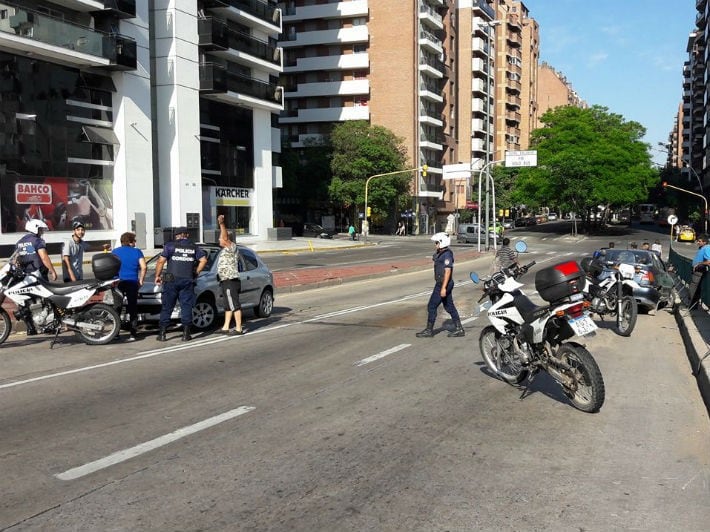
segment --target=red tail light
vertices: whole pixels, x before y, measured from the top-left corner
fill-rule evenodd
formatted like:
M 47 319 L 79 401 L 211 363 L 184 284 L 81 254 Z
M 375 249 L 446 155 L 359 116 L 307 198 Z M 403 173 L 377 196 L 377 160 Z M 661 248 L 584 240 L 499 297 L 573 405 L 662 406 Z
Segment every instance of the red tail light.
M 566 309 L 565 309 L 564 313 L 569 315 L 574 318 L 579 317 L 583 313 L 585 306 L 585 302 L 581 302 Z

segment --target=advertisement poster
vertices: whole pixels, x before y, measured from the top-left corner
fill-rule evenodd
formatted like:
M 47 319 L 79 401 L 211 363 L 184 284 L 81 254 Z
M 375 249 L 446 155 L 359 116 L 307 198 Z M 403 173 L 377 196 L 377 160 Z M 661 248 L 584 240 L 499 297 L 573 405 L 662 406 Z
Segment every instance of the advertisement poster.
M 25 176 L 4 176 L 0 185 L 0 198 L 2 209 L 0 220 L 3 233 L 23 232 L 26 222 L 31 219 L 39 219 L 45 222 L 51 230 L 71 230 L 73 221 L 81 221 L 87 230 L 113 230 L 112 189 L 112 182 L 108 180 L 99 180 L 60 178 L 33 178 Z

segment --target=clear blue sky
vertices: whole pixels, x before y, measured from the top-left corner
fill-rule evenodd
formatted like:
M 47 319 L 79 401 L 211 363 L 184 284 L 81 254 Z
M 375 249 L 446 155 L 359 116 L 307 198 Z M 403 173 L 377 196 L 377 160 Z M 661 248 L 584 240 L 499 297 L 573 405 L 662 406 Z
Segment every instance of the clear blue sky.
M 640 122 L 647 130 L 645 141 L 655 147 L 659 141 L 666 143 L 682 96 L 682 80 L 683 64 L 688 58 L 687 50 L 688 34 L 695 29 L 695 0 L 523 0 L 531 16 L 538 22 L 540 29 L 540 58 L 562 73 L 581 97 L 590 105 L 601 105 L 629 120 Z M 657 162 L 665 162 L 666 155 L 652 150 L 653 159 Z

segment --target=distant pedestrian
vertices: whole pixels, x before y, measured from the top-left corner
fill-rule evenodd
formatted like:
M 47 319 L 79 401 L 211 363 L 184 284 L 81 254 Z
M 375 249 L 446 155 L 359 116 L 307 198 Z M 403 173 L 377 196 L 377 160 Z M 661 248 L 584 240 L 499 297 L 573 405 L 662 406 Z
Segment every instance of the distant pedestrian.
M 88 248 L 88 244 L 83 240 L 86 232 L 82 221 L 75 221 L 72 225 L 72 234 L 70 238 L 63 240 L 62 247 L 62 269 L 64 282 L 71 282 L 83 280 L 83 261 L 84 253 Z
M 405 236 L 405 226 L 403 222 L 401 220 L 398 224 L 398 227 L 396 233 L 397 236 Z
M 646 242 L 646 241 L 642 243 L 641 248 L 643 250 L 650 250 L 650 246 L 649 242 Z
M 655 240 L 654 244 L 651 245 L 651 250 L 656 253 L 657 253 L 659 257 L 662 257 L 662 246 L 659 240 Z
M 119 281 L 118 288 L 122 292 L 126 299 L 126 308 L 129 319 L 130 326 L 129 333 L 129 341 L 133 341 L 137 339 L 137 324 L 138 320 L 137 303 L 139 288 L 143 286 L 147 268 L 146 260 L 142 251 L 136 247 L 136 237 L 135 233 L 129 232 L 124 232 L 120 238 L 121 245 L 112 251 L 121 260 L 121 264 L 119 272 Z
M 224 221 L 224 214 L 217 217 L 220 230 L 219 243 L 222 248 L 217 259 L 217 273 L 224 300 L 225 312 L 223 327 L 218 331 L 223 334 L 234 335 L 241 335 L 245 333 L 242 324 L 242 312 L 239 297 L 241 289 L 241 283 L 239 271 L 239 256 L 237 244 L 231 240 Z M 231 329 L 232 317 L 235 322 L 235 328 Z
M 204 251 L 189 239 L 189 230 L 185 227 L 178 227 L 175 232 L 175 240 L 170 242 L 166 243 L 156 265 L 155 274 L 155 284 L 162 284 L 162 304 L 160 315 L 158 341 L 166 341 L 167 328 L 170 324 L 172 312 L 178 299 L 180 303 L 181 313 L 180 319 L 183 329 L 182 341 L 191 341 L 192 310 L 194 305 L 194 284 L 196 278 L 206 266 L 207 256 Z M 166 272 L 162 274 L 165 266 Z
M 461 337 L 466 335 L 461 323 L 459 314 L 454 304 L 452 291 L 454 287 L 453 274 L 454 257 L 453 252 L 449 249 L 450 237 L 445 233 L 441 232 L 433 235 L 430 239 L 435 243 L 436 251 L 433 256 L 435 284 L 427 306 L 427 324 L 425 329 L 415 334 L 419 337 L 434 337 L 433 329 L 437 314 L 438 306 L 442 304 L 453 320 L 455 329 L 449 332 L 447 336 L 452 337 Z
M 354 225 L 351 224 L 349 227 L 348 232 L 349 236 L 352 241 L 356 240 L 356 230 L 354 226 Z

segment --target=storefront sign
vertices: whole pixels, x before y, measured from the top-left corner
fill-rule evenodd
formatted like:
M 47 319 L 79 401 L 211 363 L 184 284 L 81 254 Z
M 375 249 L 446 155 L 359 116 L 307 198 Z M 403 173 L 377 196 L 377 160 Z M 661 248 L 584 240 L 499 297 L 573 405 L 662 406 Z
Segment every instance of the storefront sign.
M 20 204 L 39 204 L 48 205 L 52 203 L 52 188 L 49 184 L 26 183 L 15 183 L 15 203 Z
M 227 206 L 232 207 L 236 206 L 243 207 L 247 207 L 251 206 L 251 198 L 253 191 L 252 189 L 233 187 L 212 187 L 214 191 L 215 203 L 218 206 Z

